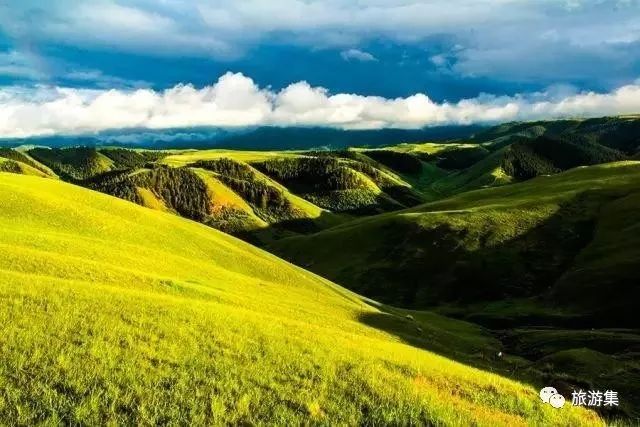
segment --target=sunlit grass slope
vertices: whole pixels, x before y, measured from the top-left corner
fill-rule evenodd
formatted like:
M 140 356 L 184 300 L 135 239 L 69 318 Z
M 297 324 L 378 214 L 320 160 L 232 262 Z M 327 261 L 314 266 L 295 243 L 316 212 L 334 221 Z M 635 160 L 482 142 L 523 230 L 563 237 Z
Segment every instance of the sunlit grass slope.
M 163 159 L 162 163 L 172 166 L 186 166 L 197 161 L 206 160 L 215 160 L 225 158 L 230 158 L 238 161 L 249 162 L 262 161 L 275 158 L 290 157 L 296 157 L 299 155 L 295 152 L 281 151 L 252 151 L 236 150 L 213 149 L 209 150 L 188 150 L 183 152 L 170 155 Z
M 20 174 L 37 176 L 44 177 L 48 175 L 39 170 L 33 167 L 21 162 L 8 159 L 0 157 L 0 171 Z
M 362 317 L 383 314 L 347 291 L 256 248 L 200 224 L 51 179 L 0 173 L 0 424 L 167 424 L 273 423 L 283 425 L 306 423 L 450 424 L 467 425 L 572 425 L 601 423 L 593 413 L 568 407 L 558 410 L 542 405 L 532 388 L 401 343 L 399 339 L 363 324 Z M 433 332 L 434 343 L 446 336 L 453 346 L 459 345 L 459 337 Z

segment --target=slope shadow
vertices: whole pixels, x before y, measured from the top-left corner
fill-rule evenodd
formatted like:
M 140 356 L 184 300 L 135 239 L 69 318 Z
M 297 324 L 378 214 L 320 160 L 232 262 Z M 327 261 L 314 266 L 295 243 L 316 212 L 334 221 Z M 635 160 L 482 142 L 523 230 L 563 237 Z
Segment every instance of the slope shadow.
M 475 325 L 426 313 L 399 309 L 365 300 L 382 311 L 361 313 L 358 321 L 396 337 L 407 344 L 430 351 L 461 363 L 530 384 L 535 387 L 554 386 L 568 399 L 574 389 L 590 390 L 603 383 L 602 375 L 607 368 L 595 366 L 592 362 L 605 361 L 621 378 L 606 377 L 606 386 L 619 390 L 627 399 L 619 410 L 600 411 L 606 418 L 625 417 L 640 414 L 640 389 L 634 382 L 638 377 L 638 367 L 624 359 L 640 353 L 639 349 L 616 333 L 610 333 L 604 343 L 580 336 L 594 327 L 626 327 L 639 326 L 631 316 L 635 309 L 631 298 L 609 296 L 603 287 L 599 311 L 582 304 L 580 294 L 569 300 L 554 295 L 553 286 L 574 263 L 575 257 L 593 241 L 602 206 L 627 195 L 629 190 L 617 191 L 588 191 L 579 195 L 541 223 L 516 237 L 494 246 L 485 244 L 486 235 L 479 236 L 479 249 L 468 250 L 457 243 L 466 236 L 446 225 L 423 231 L 418 224 L 407 223 L 408 230 L 392 224 L 382 237 L 386 245 L 380 250 L 371 254 L 371 266 L 360 275 L 351 277 L 351 282 L 340 277 L 328 277 L 362 294 L 391 305 L 420 309 L 429 308 L 431 301 L 443 301 L 457 309 L 456 315 Z M 521 343 L 527 333 L 542 336 L 548 331 L 557 331 L 571 338 L 570 345 L 556 344 L 536 353 L 523 351 Z M 503 301 L 503 309 L 485 311 L 481 305 Z M 437 251 L 421 251 L 426 242 L 438 241 Z M 303 267 L 314 270 L 313 258 L 306 257 Z M 616 316 L 600 317 L 606 310 L 617 311 Z M 533 325 L 546 327 L 539 333 L 532 329 Z M 567 367 L 567 360 L 578 368 Z
M 553 286 L 574 262 L 576 256 L 593 241 L 601 207 L 610 202 L 626 196 L 629 191 L 589 191 L 561 207 L 556 213 L 522 235 L 494 247 L 481 246 L 475 251 L 461 250 L 442 236 L 459 231 L 446 228 L 425 232 L 418 230 L 389 230 L 402 236 L 376 254 L 372 268 L 356 278 L 361 281 L 350 289 L 386 303 L 417 309 L 428 309 L 427 301 L 443 301 L 450 307 L 457 307 L 456 316 L 484 327 L 462 326 L 462 322 L 422 312 L 399 309 L 366 301 L 382 311 L 361 313 L 359 322 L 390 334 L 410 345 L 433 352 L 458 362 L 528 383 L 535 387 L 555 386 L 567 399 L 575 389 L 591 390 L 606 386 L 619 391 L 626 398 L 619 408 L 601 408 L 600 413 L 608 418 L 640 416 L 640 367 L 637 356 L 640 352 L 640 334 L 636 331 L 597 331 L 593 327 L 639 327 L 634 298 L 608 295 L 606 287 L 599 287 L 600 307 L 585 304 L 594 296 L 574 295 L 573 301 L 558 297 Z M 412 252 L 428 239 L 440 239 L 441 250 L 427 254 L 433 259 L 425 259 L 424 253 L 412 258 Z M 526 334 L 538 336 L 547 348 L 532 352 L 523 350 Z M 567 343 L 550 342 L 543 335 L 549 332 L 557 332 L 567 337 Z M 482 306 L 501 301 L 502 308 L 483 312 Z M 589 336 L 608 334 L 604 342 Z M 436 284 L 436 293 L 424 288 Z M 381 267 L 379 259 L 392 262 Z M 631 277 L 639 277 L 635 272 L 624 272 Z M 630 296 L 639 290 L 629 288 Z M 338 283 L 351 285 L 337 278 Z M 610 311 L 612 316 L 601 317 Z
M 411 309 L 427 309 L 445 305 L 455 308 L 448 313 L 494 328 L 512 327 L 518 325 L 582 327 L 640 327 L 640 319 L 636 316 L 633 300 L 622 295 L 609 295 L 607 286 L 591 287 L 596 296 L 577 293 L 557 292 L 554 286 L 573 264 L 576 257 L 593 241 L 601 207 L 628 194 L 628 192 L 611 192 L 591 191 L 576 197 L 540 224 L 512 239 L 496 245 L 485 244 L 490 235 L 484 229 L 471 233 L 466 229 L 452 226 L 445 221 L 425 229 L 415 221 L 394 222 L 378 230 L 384 243 L 368 254 L 368 267 L 354 270 L 347 266 L 329 278 L 365 296 L 389 305 Z M 617 272 L 616 279 L 634 284 L 632 279 L 640 279 L 639 271 Z M 518 300 L 526 303 L 508 310 L 498 309 L 496 304 L 506 300 Z M 629 286 L 627 295 L 636 295 L 640 289 L 636 286 Z M 472 251 L 460 242 L 472 241 Z M 580 284 L 571 284 L 571 289 L 580 290 Z M 483 306 L 488 306 L 489 310 L 479 309 Z
M 441 324 L 436 326 L 428 320 L 420 317 L 431 313 L 400 310 L 385 306 L 371 304 L 382 311 L 361 313 L 358 319 L 361 323 L 392 335 L 408 345 L 431 352 L 468 366 L 528 384 L 536 390 L 549 386 L 554 387 L 570 402 L 573 390 L 611 389 L 618 391 L 621 397 L 620 406 L 593 408 L 604 418 L 611 421 L 622 420 L 626 422 L 640 416 L 640 373 L 636 363 L 624 361 L 626 357 L 637 353 L 640 334 L 636 335 L 632 343 L 610 343 L 617 348 L 616 354 L 604 354 L 587 348 L 592 346 L 588 340 L 569 344 L 566 351 L 561 347 L 546 351 L 538 349 L 535 354 L 528 352 L 518 353 L 517 341 L 520 334 L 530 333 L 530 329 L 520 329 L 514 334 L 515 340 L 511 342 L 505 340 L 504 331 L 493 331 L 462 321 L 435 316 L 432 320 L 440 319 Z M 589 360 L 574 359 L 562 360 L 573 351 L 583 352 L 588 356 L 593 354 L 607 361 L 607 365 L 594 372 L 589 370 L 593 368 Z M 543 332 L 564 332 L 570 335 L 588 332 L 594 333 L 594 329 L 584 330 L 557 330 L 549 328 Z M 469 328 L 456 328 L 457 322 L 467 324 Z M 565 363 L 574 363 L 575 367 L 567 367 Z M 570 348 L 574 344 L 578 349 Z

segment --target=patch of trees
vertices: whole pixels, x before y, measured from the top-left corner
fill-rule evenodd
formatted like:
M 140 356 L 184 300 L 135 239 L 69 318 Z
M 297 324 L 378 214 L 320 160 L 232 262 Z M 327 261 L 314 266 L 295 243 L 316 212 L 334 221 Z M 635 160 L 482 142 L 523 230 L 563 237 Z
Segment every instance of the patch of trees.
M 604 117 L 585 120 L 578 123 L 574 127 L 558 135 L 564 139 L 574 140 L 578 139 L 587 140 L 605 147 L 620 151 L 630 156 L 637 154 L 640 150 L 640 120 L 636 118 L 612 117 Z
M 506 173 L 518 179 L 529 179 L 539 175 L 556 173 L 579 166 L 585 166 L 622 160 L 626 158 L 624 154 L 618 151 L 585 139 L 579 138 L 572 140 L 554 139 L 546 137 L 541 137 L 531 140 L 522 140 L 511 145 L 506 151 L 502 161 L 502 166 Z
M 199 221 L 203 221 L 211 211 L 210 201 L 206 185 L 195 173 L 187 168 L 174 168 L 166 166 L 160 166 L 150 170 L 136 173 L 128 171 L 113 171 L 91 178 L 83 183 L 88 187 L 127 200 L 142 204 L 142 200 L 137 190 L 138 186 L 147 189 L 164 202 L 166 206 L 172 209 L 182 216 Z
M 16 162 L 11 160 L 7 160 L 7 161 L 0 162 L 0 172 L 21 173 L 22 173 L 22 171 L 20 167 Z
M 269 222 L 275 222 L 298 217 L 297 213 L 289 200 L 280 189 L 259 178 L 249 166 L 226 158 L 194 162 L 191 166 L 208 170 L 216 173 L 221 181 L 238 194 L 253 207 L 256 214 L 262 219 Z
M 307 199 L 318 206 L 338 212 L 347 212 L 354 215 L 371 215 L 402 208 L 402 206 L 392 202 L 389 198 L 385 198 L 383 194 L 376 194 L 370 191 L 354 190 L 338 190 L 338 191 L 314 193 L 306 195 Z
M 417 157 L 411 154 L 407 153 L 398 152 L 390 150 L 369 150 L 363 153 L 378 162 L 396 171 L 407 174 L 419 174 L 422 170 L 422 163 Z
M 250 167 L 245 164 L 238 162 L 228 158 L 220 158 L 222 159 L 210 160 L 201 160 L 191 164 L 190 166 L 205 169 L 216 173 L 224 177 L 226 177 L 243 180 L 255 180 L 255 174 Z
M 386 186 L 394 185 L 394 182 L 384 175 L 380 170 L 369 164 L 357 161 L 352 162 L 348 162 L 348 166 L 352 169 L 362 173 L 366 175 L 370 178 L 381 188 L 388 187 Z
M 570 140 L 557 140 L 543 137 L 536 139 L 534 149 L 541 155 L 551 159 L 558 168 L 564 170 L 583 165 L 592 165 L 623 160 L 627 157 L 619 151 L 582 138 Z
M 320 156 L 280 159 L 276 159 L 254 164 L 256 168 L 306 199 L 323 208 L 338 212 L 347 212 L 363 215 L 398 209 L 419 204 L 423 201 L 420 196 L 408 188 L 400 186 L 376 167 L 374 161 L 354 151 L 352 150 L 319 152 Z M 382 190 L 392 197 L 376 194 L 362 175 L 368 177 Z M 343 158 L 342 153 L 351 153 Z
M 321 157 L 308 157 L 277 159 L 254 163 L 254 167 L 282 184 L 294 192 L 300 194 L 354 189 L 367 188 L 367 183 L 356 173 L 345 166 L 336 158 L 325 156 Z
M 502 160 L 502 169 L 509 175 L 517 179 L 526 180 L 541 175 L 546 175 L 560 172 L 560 170 L 556 167 L 547 159 L 537 155 L 531 147 L 525 144 L 517 143 L 507 149 Z
M 210 201 L 206 185 L 201 178 L 192 171 L 187 168 L 174 168 L 166 166 L 161 166 L 146 172 L 133 175 L 132 177 L 134 181 L 138 186 L 149 189 L 163 200 L 170 207 L 183 216 L 193 219 L 201 221 L 210 213 Z
M 423 200 L 419 193 L 416 192 L 410 188 L 399 184 L 391 179 L 378 169 L 367 163 L 359 162 L 348 162 L 349 167 L 366 175 L 374 181 L 378 187 L 386 193 L 386 194 L 406 207 L 410 207 L 415 206 L 423 202 Z
M 46 173 L 48 171 L 43 170 L 42 166 L 33 161 L 27 156 L 20 152 L 13 149 L 4 147 L 0 147 L 0 157 L 20 162 L 28 165 L 36 169 Z
M 136 185 L 131 176 L 131 171 L 111 171 L 98 175 L 96 175 L 83 181 L 82 185 L 88 188 L 126 200 L 140 204 L 143 202 L 136 189 Z
M 484 158 L 489 154 L 488 150 L 480 146 L 474 147 L 453 147 L 430 155 L 426 155 L 424 159 L 428 161 L 434 161 L 439 168 L 450 170 L 459 170 L 468 168 Z
M 114 162 L 114 167 L 118 169 L 126 169 L 142 167 L 150 163 L 153 163 L 165 157 L 166 153 L 159 151 L 144 150 L 140 151 L 122 148 L 110 148 L 108 149 L 101 149 L 100 152 L 109 158 Z
M 109 165 L 105 163 L 105 158 L 94 148 L 89 147 L 59 148 L 34 148 L 28 151 L 28 154 L 36 160 L 50 168 L 62 178 L 71 181 L 80 181 L 88 178 L 92 176 L 109 170 Z
M 215 207 L 210 216 L 208 216 L 204 222 L 204 224 L 230 234 L 239 236 L 244 234 L 245 232 L 250 231 L 256 227 L 254 220 L 250 215 L 250 214 L 242 210 L 226 206 Z

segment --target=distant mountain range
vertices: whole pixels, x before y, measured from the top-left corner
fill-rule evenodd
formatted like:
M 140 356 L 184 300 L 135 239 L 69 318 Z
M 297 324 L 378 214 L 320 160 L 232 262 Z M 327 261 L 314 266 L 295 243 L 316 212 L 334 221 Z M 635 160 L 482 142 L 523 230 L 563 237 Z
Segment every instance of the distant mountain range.
M 227 128 L 183 128 L 156 130 L 150 129 L 132 129 L 108 131 L 91 134 L 75 135 L 62 135 L 14 139 L 0 139 L 0 146 L 13 147 L 23 145 L 30 145 L 54 147 L 87 146 L 111 146 L 168 149 L 175 148 L 183 149 L 188 148 L 220 148 L 254 150 L 278 150 L 359 147 L 386 145 L 390 142 L 441 141 L 452 139 L 468 138 L 487 127 L 475 125 L 467 126 L 440 126 L 413 130 L 399 129 L 364 130 L 346 130 L 318 127 L 264 127 L 233 129 Z

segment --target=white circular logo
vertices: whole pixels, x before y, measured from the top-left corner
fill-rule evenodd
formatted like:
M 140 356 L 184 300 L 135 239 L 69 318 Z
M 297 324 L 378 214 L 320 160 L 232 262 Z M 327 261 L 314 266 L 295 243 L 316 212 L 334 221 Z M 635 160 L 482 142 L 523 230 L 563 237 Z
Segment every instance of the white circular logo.
M 565 403 L 565 398 L 561 395 L 556 393 L 549 398 L 549 404 L 553 407 L 558 409 L 563 407 Z
M 541 400 L 545 403 L 549 403 L 550 398 L 554 395 L 558 394 L 557 390 L 553 387 L 543 387 L 545 388 L 541 389 L 539 395 Z

